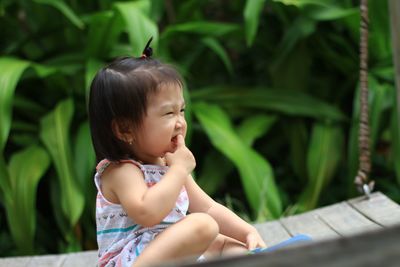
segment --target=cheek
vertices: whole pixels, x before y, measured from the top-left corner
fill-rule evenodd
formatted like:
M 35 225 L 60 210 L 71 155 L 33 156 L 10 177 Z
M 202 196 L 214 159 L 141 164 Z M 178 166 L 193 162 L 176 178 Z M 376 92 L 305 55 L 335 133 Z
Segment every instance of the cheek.
M 186 121 L 183 127 L 183 131 L 184 137 L 186 137 L 187 129 L 187 124 Z

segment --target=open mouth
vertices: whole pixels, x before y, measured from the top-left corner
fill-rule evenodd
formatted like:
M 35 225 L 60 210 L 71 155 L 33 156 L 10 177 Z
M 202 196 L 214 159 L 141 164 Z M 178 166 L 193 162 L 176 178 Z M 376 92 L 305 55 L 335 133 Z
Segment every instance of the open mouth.
M 174 136 L 171 140 L 171 142 L 175 145 L 177 145 L 177 136 Z

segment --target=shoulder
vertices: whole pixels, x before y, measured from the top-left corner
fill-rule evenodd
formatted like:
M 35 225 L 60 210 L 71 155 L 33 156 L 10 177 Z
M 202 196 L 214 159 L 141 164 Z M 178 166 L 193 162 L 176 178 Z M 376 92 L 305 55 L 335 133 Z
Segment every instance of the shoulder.
M 101 176 L 102 184 L 102 191 L 106 198 L 114 201 L 111 202 L 119 203 L 118 192 L 125 189 L 127 190 L 138 184 L 144 183 L 144 175 L 140 167 L 132 162 L 119 162 L 110 164 L 103 172 Z
M 134 176 L 143 177 L 143 171 L 142 171 L 140 166 L 133 162 L 129 161 L 123 161 L 119 162 L 114 162 L 108 166 L 108 168 L 104 171 L 102 175 L 103 179 L 112 179 L 114 180 Z

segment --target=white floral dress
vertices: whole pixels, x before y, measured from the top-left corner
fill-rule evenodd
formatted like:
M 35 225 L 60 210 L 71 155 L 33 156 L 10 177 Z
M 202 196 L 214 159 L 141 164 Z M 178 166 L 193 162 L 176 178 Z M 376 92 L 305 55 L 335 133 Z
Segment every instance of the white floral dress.
M 166 228 L 180 220 L 186 216 L 189 204 L 188 196 L 185 187 L 183 187 L 176 202 L 176 205 L 160 224 L 147 228 L 135 223 L 132 219 L 128 217 L 121 205 L 110 202 L 103 195 L 101 189 L 101 176 L 104 170 L 111 164 L 119 164 L 116 162 L 112 162 L 104 158 L 97 166 L 94 179 L 98 191 L 96 203 L 96 216 L 98 252 L 98 267 L 120 267 L 131 266 L 134 261 L 147 245 L 160 233 Z M 134 164 L 140 168 L 144 175 L 144 180 L 149 188 L 161 180 L 163 176 L 169 168 L 165 166 L 149 165 L 143 165 L 133 160 L 123 160 L 122 162 L 128 162 Z

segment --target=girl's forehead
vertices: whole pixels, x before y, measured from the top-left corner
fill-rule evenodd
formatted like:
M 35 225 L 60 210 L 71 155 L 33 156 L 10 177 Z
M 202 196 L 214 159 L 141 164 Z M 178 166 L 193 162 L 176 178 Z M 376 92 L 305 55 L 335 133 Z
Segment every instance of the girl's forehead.
M 178 97 L 182 97 L 183 99 L 183 90 L 181 86 L 177 84 L 169 83 L 168 84 L 164 84 L 160 85 L 158 89 L 152 94 L 151 98 L 159 98 L 164 99 L 162 98 L 173 99 Z

